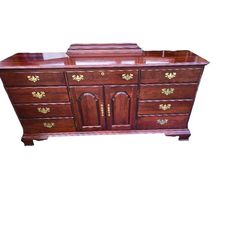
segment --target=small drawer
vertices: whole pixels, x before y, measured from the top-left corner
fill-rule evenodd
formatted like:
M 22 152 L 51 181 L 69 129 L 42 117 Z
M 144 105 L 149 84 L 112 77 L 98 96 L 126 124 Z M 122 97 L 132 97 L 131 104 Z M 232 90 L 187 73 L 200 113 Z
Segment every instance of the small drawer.
M 138 79 L 138 70 L 86 70 L 81 70 L 79 71 L 73 71 L 67 72 L 67 74 L 68 80 L 70 85 L 84 85 L 103 84 L 130 84 L 137 83 Z
M 137 125 L 138 129 L 173 129 L 186 128 L 187 126 L 188 119 L 188 115 L 176 115 L 172 116 L 168 115 L 170 116 L 139 116 Z
M 172 83 L 181 82 L 181 83 L 188 82 L 186 83 L 193 82 L 198 82 L 200 79 L 203 72 L 203 68 L 180 68 L 172 67 L 174 68 L 162 69 L 152 69 L 142 70 L 141 73 L 141 83 L 169 83 L 174 82 Z
M 24 131 L 24 133 L 43 133 L 62 132 L 72 132 L 76 131 L 73 118 L 63 118 L 61 119 L 21 119 L 21 123 L 23 127 Z
M 66 85 L 65 79 L 63 73 L 57 72 L 51 71 L 53 72 L 46 72 L 31 71 L 27 72 L 16 72 L 2 73 L 1 76 L 3 82 L 6 87 L 19 86 L 32 86 L 51 85 Z
M 140 94 L 139 98 L 142 99 L 193 99 L 195 96 L 197 89 L 198 84 L 163 84 L 161 85 L 140 85 Z
M 146 100 L 148 101 L 139 101 L 138 112 L 139 115 L 150 115 L 161 114 L 180 113 L 190 113 L 193 104 L 193 100 L 160 100 L 156 101 L 150 100 Z
M 18 104 L 14 105 L 15 110 L 19 118 L 39 118 L 58 117 L 72 117 L 71 105 L 67 103 L 52 104 L 48 103 L 41 103 L 39 104 L 26 105 Z
M 35 103 L 56 102 L 54 103 L 61 102 L 68 102 L 69 100 L 67 89 L 66 87 L 39 87 L 31 88 L 33 87 L 22 88 L 19 87 L 15 88 L 7 88 L 7 91 L 12 103 L 16 104 L 19 103 Z

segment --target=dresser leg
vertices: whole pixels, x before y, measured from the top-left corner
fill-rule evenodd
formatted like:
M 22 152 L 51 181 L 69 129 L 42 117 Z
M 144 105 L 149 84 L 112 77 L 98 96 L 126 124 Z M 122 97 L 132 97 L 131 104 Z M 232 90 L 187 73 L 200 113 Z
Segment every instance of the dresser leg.
M 24 144 L 26 146 L 33 146 L 34 144 L 33 140 L 32 139 L 22 138 L 21 140 Z
M 188 141 L 190 136 L 191 136 L 191 134 L 189 130 L 190 129 L 184 129 L 182 130 L 174 130 L 170 131 L 168 130 L 165 134 L 166 136 L 170 136 L 174 137 L 175 136 L 179 136 L 179 141 Z
M 190 136 L 192 135 L 190 134 L 185 134 L 183 135 L 179 135 L 179 141 L 188 141 Z

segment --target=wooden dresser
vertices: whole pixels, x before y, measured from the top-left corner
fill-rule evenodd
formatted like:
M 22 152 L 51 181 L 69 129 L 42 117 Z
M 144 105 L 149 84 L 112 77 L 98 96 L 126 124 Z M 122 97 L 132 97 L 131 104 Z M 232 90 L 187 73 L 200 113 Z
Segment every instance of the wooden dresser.
M 128 133 L 145 133 L 149 132 L 163 133 L 169 136 L 179 136 L 179 140 L 188 140 L 190 133 L 188 126 L 188 122 L 198 87 L 204 68 L 208 61 L 189 51 L 144 51 L 135 44 L 72 44 L 66 53 L 18 53 L 0 62 L 0 76 L 3 82 L 4 86 L 23 128 L 22 142 L 26 145 L 33 145 L 33 140 L 46 140 L 49 136 L 93 134 Z

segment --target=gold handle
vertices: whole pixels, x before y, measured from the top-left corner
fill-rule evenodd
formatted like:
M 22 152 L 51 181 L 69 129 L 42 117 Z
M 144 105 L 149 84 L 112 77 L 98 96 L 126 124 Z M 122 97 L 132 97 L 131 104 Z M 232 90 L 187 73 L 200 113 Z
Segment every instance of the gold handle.
M 104 117 L 104 105 L 102 103 L 100 106 L 101 116 Z
M 133 74 L 132 73 L 130 74 L 122 74 L 122 79 L 126 80 L 127 81 L 128 81 L 132 79 L 133 79 Z
M 176 77 L 176 72 L 169 72 L 171 73 L 168 72 L 166 73 L 165 74 L 165 78 L 169 79 L 170 80 Z
M 80 74 L 81 75 L 72 75 L 73 80 L 77 81 L 78 82 L 79 82 L 83 80 L 84 80 L 84 75 Z
M 39 107 L 37 109 L 39 113 L 41 113 L 46 114 L 50 112 L 50 108 L 46 107 L 41 107 L 43 108 Z
M 107 107 L 107 116 L 110 117 L 111 115 L 110 104 L 108 104 Z
M 168 119 L 158 119 L 157 122 L 158 124 L 163 125 L 168 123 Z
M 106 75 L 105 74 L 102 70 L 101 75 L 102 76 Z
M 44 122 L 43 125 L 45 128 L 51 128 L 55 127 L 55 123 L 53 122 Z
M 173 88 L 164 88 L 161 90 L 163 95 L 164 94 L 167 96 L 174 93 L 175 89 Z
M 41 91 L 42 92 L 37 92 L 33 91 L 32 94 L 32 96 L 36 98 L 41 99 L 46 96 L 45 92 Z
M 171 108 L 171 104 L 160 104 L 159 107 L 159 109 L 165 111 Z
M 30 75 L 26 77 L 29 79 L 28 80 L 35 83 L 36 82 L 40 80 L 39 76 L 37 75 L 34 76 Z

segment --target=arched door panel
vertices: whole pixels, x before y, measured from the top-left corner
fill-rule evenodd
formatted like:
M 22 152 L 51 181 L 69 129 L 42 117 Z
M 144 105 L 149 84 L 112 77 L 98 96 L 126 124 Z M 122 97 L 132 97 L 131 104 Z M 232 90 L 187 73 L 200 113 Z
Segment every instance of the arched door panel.
M 73 104 L 75 113 L 77 128 L 80 130 L 100 130 L 105 129 L 105 124 L 103 96 L 103 87 L 101 86 L 77 86 L 79 87 L 75 87 L 71 88 L 73 96 Z
M 135 128 L 136 104 L 137 96 L 136 98 L 137 92 L 137 86 L 135 85 L 127 85 L 125 86 L 115 85 L 113 86 L 105 86 L 106 105 L 107 117 L 107 125 L 108 129 L 115 129 L 119 130 L 126 129 L 130 129 Z

